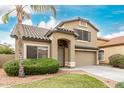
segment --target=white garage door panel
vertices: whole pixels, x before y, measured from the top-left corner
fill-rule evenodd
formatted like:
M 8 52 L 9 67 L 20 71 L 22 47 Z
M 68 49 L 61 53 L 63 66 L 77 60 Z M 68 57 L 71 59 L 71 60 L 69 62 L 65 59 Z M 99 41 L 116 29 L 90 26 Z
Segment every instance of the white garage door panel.
M 96 64 L 96 52 L 80 51 L 76 51 L 76 65 L 77 67 L 81 66 L 92 65 Z

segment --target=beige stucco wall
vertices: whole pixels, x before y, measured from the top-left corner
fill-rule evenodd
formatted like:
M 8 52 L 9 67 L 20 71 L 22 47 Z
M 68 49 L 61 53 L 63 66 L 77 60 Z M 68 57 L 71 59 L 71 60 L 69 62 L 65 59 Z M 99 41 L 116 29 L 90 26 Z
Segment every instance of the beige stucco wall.
M 68 22 L 63 24 L 61 27 L 64 28 L 71 30 L 75 29 L 74 28 L 79 26 L 79 21 L 71 21 L 73 22 Z
M 0 69 L 3 65 L 3 64 L 11 60 L 14 60 L 15 54 L 0 54 Z
M 23 47 L 23 54 L 24 56 L 22 57 L 26 58 L 26 45 L 30 45 L 39 46 L 48 46 L 48 57 L 51 57 L 50 52 L 50 42 L 42 42 L 38 41 L 40 42 L 34 41 L 24 40 L 22 41 Z M 15 57 L 17 60 L 19 55 L 18 54 L 18 45 L 17 41 L 19 40 L 16 40 L 15 45 L 16 45 L 15 50 Z
M 103 62 L 108 63 L 109 63 L 109 62 L 108 58 L 112 55 L 117 54 L 124 54 L 124 45 L 120 45 L 122 46 L 115 46 L 111 47 L 101 48 L 101 50 L 104 50 L 104 55 L 105 61 Z
M 82 25 L 80 24 L 86 24 L 87 29 L 86 27 L 86 29 L 90 32 L 91 32 L 91 41 L 89 42 L 81 40 L 77 40 L 76 43 L 76 45 L 84 46 L 97 47 L 97 33 L 96 29 L 94 29 L 91 25 L 84 21 L 80 22 L 81 21 L 71 21 L 73 22 L 68 22 L 63 24 L 61 27 L 72 30 L 74 30 L 74 28 L 78 28 L 78 27 Z
M 70 51 L 69 55 L 69 59 L 70 57 L 69 61 L 70 61 L 68 65 L 74 66 L 75 64 L 75 39 L 74 35 L 66 34 L 67 33 L 54 32 L 49 38 L 52 40 L 51 45 L 51 57 L 58 60 L 58 40 L 61 39 L 69 41 L 69 53 Z

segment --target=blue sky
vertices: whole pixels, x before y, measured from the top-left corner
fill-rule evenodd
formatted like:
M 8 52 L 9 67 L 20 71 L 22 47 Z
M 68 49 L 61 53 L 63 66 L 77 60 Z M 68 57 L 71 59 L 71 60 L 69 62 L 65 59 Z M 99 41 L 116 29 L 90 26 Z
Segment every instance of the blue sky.
M 78 6 L 80 5 L 71 6 L 73 5 L 59 6 L 60 5 L 56 6 L 57 12 L 57 17 L 55 20 L 50 13 L 34 14 L 33 12 L 33 14 L 29 11 L 27 12 L 31 13 L 31 20 L 27 21 L 24 21 L 25 24 L 34 25 L 45 26 L 49 27 L 52 26 L 52 27 L 57 24 L 63 20 L 69 19 L 73 19 L 79 16 L 79 17 L 87 19 L 97 27 L 101 31 L 97 34 L 103 37 L 105 37 L 109 38 L 117 36 L 124 35 L 124 6 L 116 5 L 117 6 L 112 5 L 107 6 L 103 5 L 95 6 L 91 5 L 87 6 L 86 5 Z M 16 18 L 14 13 L 13 13 L 10 18 L 8 24 L 3 24 L 0 19 L 0 40 L 1 42 L 5 42 L 9 43 L 14 42 L 11 40 L 10 42 L 10 38 L 9 36 L 10 32 L 15 24 L 16 24 Z M 11 6 L 0 6 L 0 16 L 6 11 L 7 11 L 13 7 Z

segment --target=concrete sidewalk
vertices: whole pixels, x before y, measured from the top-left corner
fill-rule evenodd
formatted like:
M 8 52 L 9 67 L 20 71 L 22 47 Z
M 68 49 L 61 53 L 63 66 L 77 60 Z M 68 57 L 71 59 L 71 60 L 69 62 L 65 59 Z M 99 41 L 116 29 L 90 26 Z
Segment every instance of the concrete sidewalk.
M 91 66 L 85 66 L 78 68 L 74 68 L 75 70 L 79 70 L 89 73 L 99 76 L 104 77 L 102 78 L 106 78 L 119 82 L 124 82 L 124 69 L 116 68 L 109 66 L 97 66 L 93 65 Z

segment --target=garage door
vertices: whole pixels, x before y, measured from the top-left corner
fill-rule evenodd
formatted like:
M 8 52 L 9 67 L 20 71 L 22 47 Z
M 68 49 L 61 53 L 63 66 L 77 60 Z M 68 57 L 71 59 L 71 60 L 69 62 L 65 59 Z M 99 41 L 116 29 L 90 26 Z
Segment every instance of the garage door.
M 82 51 L 76 51 L 76 65 L 77 67 L 89 65 L 93 65 L 96 64 L 96 52 L 92 52 Z

